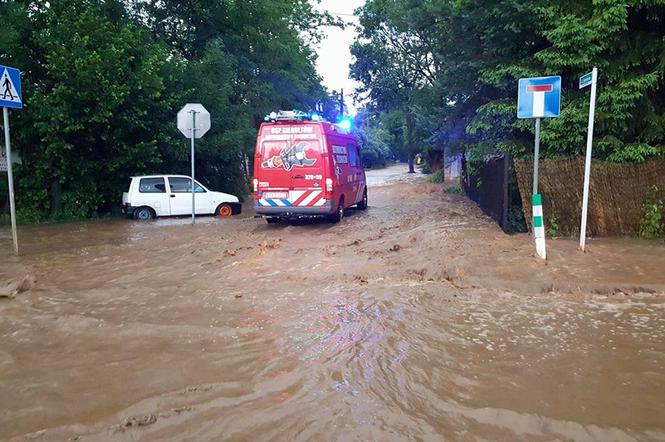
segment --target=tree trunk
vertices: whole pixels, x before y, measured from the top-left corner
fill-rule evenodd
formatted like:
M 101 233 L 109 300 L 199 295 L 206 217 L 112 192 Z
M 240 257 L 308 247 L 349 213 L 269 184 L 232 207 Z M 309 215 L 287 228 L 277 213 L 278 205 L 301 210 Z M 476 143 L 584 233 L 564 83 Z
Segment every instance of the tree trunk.
M 407 173 L 415 173 L 414 162 L 415 149 L 414 136 L 415 123 L 413 114 L 407 108 L 405 118 L 406 118 L 407 140 L 407 149 L 409 172 Z
M 51 215 L 59 215 L 62 211 L 62 193 L 61 184 L 57 178 L 52 182 L 50 191 L 51 201 Z
M 510 156 L 505 153 L 503 161 L 504 168 L 503 179 L 503 196 L 502 219 L 501 226 L 504 232 L 508 232 L 508 225 L 510 205 L 509 183 L 510 171 Z

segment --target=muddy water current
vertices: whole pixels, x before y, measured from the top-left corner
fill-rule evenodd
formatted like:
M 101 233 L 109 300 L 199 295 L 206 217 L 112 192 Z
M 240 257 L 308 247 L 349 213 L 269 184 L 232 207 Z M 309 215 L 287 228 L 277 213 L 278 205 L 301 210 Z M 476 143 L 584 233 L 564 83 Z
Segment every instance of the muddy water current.
M 145 223 L 116 220 L 21 228 L 22 254 L 18 259 L 4 253 L 0 282 L 24 286 L 11 297 L 0 298 L 0 440 L 70 440 L 464 440 L 665 440 L 665 246 L 625 239 L 591 241 L 588 255 L 577 252 L 573 241 L 551 241 L 549 263 L 538 262 L 528 235 L 506 236 L 463 197 L 446 194 L 417 178 L 399 179 L 402 169 L 389 169 L 372 180 L 369 211 L 351 211 L 339 226 L 316 221 L 270 226 L 248 214 L 230 219 L 202 218 L 193 228 L 187 219 L 168 219 Z M 0 246 L 9 251 L 9 232 L 1 230 Z

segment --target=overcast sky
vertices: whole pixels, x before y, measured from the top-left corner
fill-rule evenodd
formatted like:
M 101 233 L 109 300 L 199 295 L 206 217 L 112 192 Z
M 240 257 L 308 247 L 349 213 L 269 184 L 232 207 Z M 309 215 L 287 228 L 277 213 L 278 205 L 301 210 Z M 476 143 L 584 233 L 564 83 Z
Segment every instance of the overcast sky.
M 349 65 L 352 61 L 350 47 L 356 37 L 356 32 L 352 26 L 348 26 L 345 30 L 330 27 L 325 30 L 327 35 L 318 49 L 317 72 L 322 76 L 324 86 L 331 90 L 339 91 L 340 87 L 344 89 L 345 101 L 351 113 L 355 115 L 355 109 L 353 105 L 352 94 L 358 84 L 349 78 Z M 357 24 L 357 20 L 353 15 L 354 10 L 364 4 L 366 0 L 322 0 L 320 4 L 313 3 L 317 9 L 325 10 L 348 23 Z

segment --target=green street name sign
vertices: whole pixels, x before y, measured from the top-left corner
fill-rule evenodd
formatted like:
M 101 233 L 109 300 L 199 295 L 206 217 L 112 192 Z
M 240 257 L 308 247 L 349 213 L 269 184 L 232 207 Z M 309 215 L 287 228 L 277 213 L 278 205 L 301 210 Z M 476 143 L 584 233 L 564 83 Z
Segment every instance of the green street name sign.
M 579 79 L 579 89 L 581 89 L 585 87 L 590 85 L 592 83 L 593 73 L 591 72 L 587 74 L 586 74 Z

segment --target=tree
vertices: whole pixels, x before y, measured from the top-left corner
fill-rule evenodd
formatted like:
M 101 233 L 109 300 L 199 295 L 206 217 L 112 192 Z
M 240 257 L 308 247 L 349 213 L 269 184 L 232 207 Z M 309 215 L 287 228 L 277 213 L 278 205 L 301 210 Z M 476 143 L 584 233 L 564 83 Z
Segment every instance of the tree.
M 380 118 L 380 114 L 374 113 L 367 108 L 364 108 L 355 116 L 355 123 L 354 134 L 359 144 L 362 165 L 368 168 L 385 166 L 392 156 L 391 141 L 391 136 L 389 130 L 385 128 L 383 121 Z
M 197 165 L 209 185 L 242 195 L 246 193 L 251 167 L 247 167 L 252 155 L 257 128 L 265 115 L 274 110 L 299 108 L 309 110 L 329 100 L 314 69 L 315 56 L 303 36 L 314 41 L 320 37 L 316 26 L 321 23 L 334 23 L 328 15 L 316 13 L 308 2 L 283 0 L 251 2 L 208 0 L 196 0 L 186 3 L 173 0 L 151 0 L 142 5 L 137 15 L 143 17 L 145 25 L 151 29 L 155 38 L 167 44 L 176 56 L 185 59 L 188 65 L 182 86 L 188 99 L 202 102 L 211 113 L 212 130 L 201 142 Z M 186 166 L 185 159 L 179 155 L 171 159 L 182 169 Z
M 164 48 L 152 42 L 148 33 L 128 21 L 120 4 L 109 1 L 104 3 L 82 0 L 58 0 L 47 4 L 27 2 L 16 6 L 24 19 L 17 31 L 17 40 L 26 42 L 34 58 L 30 60 L 16 58 L 24 73 L 24 97 L 27 103 L 18 120 L 16 144 L 23 157 L 24 166 L 18 170 L 21 211 L 36 214 L 48 211 L 55 215 L 78 217 L 93 215 L 100 208 L 107 210 L 117 201 L 118 193 L 125 185 L 128 170 L 146 170 L 160 162 L 160 151 L 172 142 L 163 123 L 164 109 L 170 105 L 163 79 L 169 69 Z M 7 52 L 21 54 L 7 45 Z
M 126 188 L 128 176 L 146 173 L 189 173 L 188 146 L 175 127 L 175 114 L 186 101 L 202 102 L 212 114 L 212 129 L 197 145 L 197 177 L 217 190 L 244 195 L 248 188 L 251 155 L 258 126 L 268 112 L 279 109 L 330 107 L 330 98 L 314 69 L 315 55 L 309 44 L 319 38 L 318 24 L 337 24 L 329 15 L 317 13 L 307 0 L 240 1 L 236 0 L 150 0 L 129 2 L 122 0 L 18 0 L 0 3 L 3 25 L 0 31 L 0 56 L 4 64 L 20 67 L 23 72 L 24 96 L 27 102 L 23 112 L 12 114 L 14 144 L 23 157 L 24 166 L 17 168 L 18 206 L 22 218 L 40 219 L 46 216 L 73 218 L 90 216 L 117 208 L 120 192 Z
M 362 29 L 359 39 L 352 47 L 352 54 L 357 58 L 351 69 L 351 75 L 363 84 L 360 90 L 382 111 L 400 111 L 403 118 L 404 126 L 404 150 L 408 159 L 410 173 L 414 172 L 414 155 L 418 150 L 417 129 L 417 115 L 422 99 L 426 97 L 434 84 L 437 70 L 429 40 L 430 36 L 425 27 L 413 27 L 411 20 L 417 16 L 418 4 L 412 0 L 405 2 L 393 0 L 369 0 L 360 11 L 360 22 Z
M 600 71 L 600 79 L 594 156 L 614 161 L 640 161 L 663 152 L 665 143 L 665 71 L 665 2 L 646 0 L 619 1 L 613 0 L 572 2 L 523 0 L 411 0 L 397 4 L 384 0 L 371 0 L 361 11 L 363 32 L 355 47 L 359 63 L 355 73 L 373 99 L 383 101 L 384 83 L 398 85 L 393 79 L 396 71 L 407 78 L 419 78 L 423 74 L 422 63 L 398 63 L 399 60 L 430 60 L 413 57 L 414 46 L 399 46 L 379 30 L 381 25 L 415 37 L 407 42 L 417 42 L 416 49 L 431 53 L 431 75 L 427 77 L 426 88 L 405 91 L 408 97 L 398 101 L 416 100 L 423 110 L 415 115 L 429 114 L 437 121 L 426 138 L 429 143 L 439 143 L 451 149 L 464 150 L 470 157 L 483 158 L 489 153 L 506 152 L 519 156 L 530 155 L 533 136 L 533 122 L 516 119 L 517 80 L 523 76 L 561 75 L 563 79 L 562 117 L 543 121 L 542 146 L 545 157 L 583 153 L 588 107 L 588 91 L 577 89 L 577 79 L 596 65 Z M 425 100 L 415 98 L 415 92 L 425 91 Z M 400 12 L 388 14 L 384 10 Z

